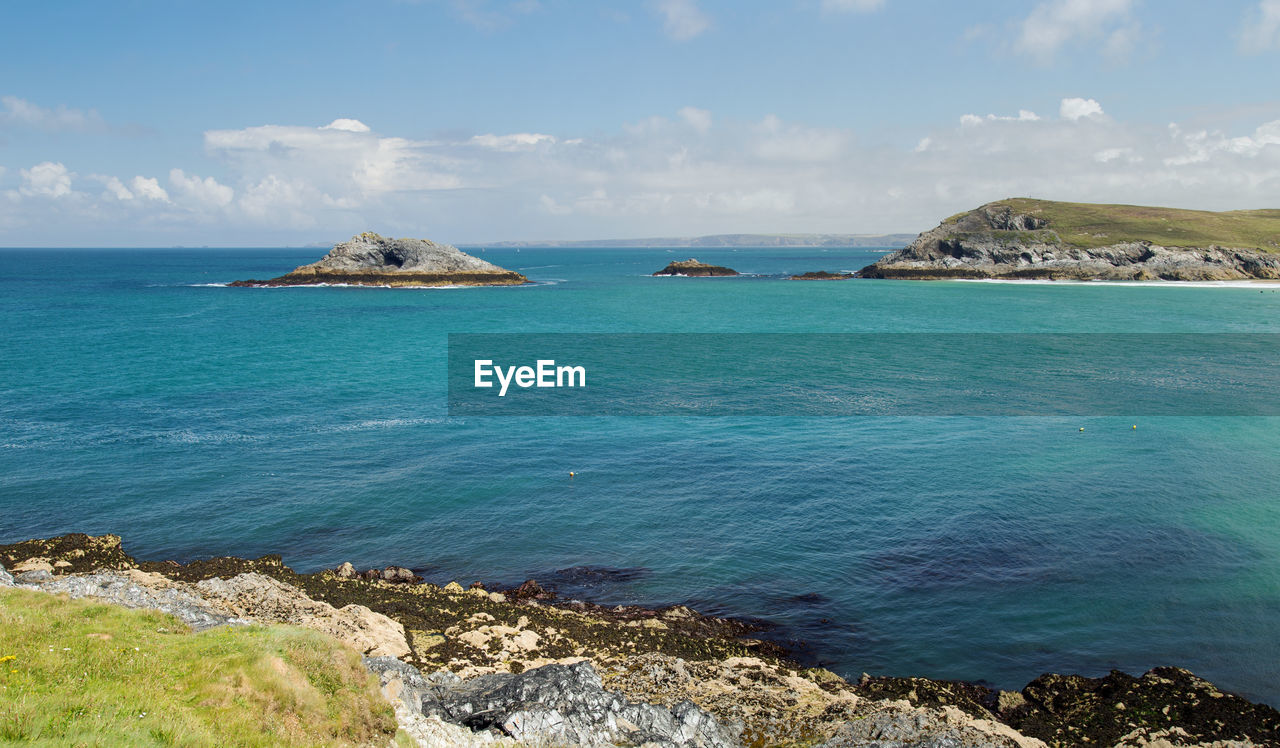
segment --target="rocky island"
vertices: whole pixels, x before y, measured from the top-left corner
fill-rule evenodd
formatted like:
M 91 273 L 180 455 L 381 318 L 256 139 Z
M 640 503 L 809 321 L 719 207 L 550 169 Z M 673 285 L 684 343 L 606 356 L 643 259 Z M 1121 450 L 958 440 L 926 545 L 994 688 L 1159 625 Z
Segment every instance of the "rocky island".
M 517 285 L 527 283 L 526 277 L 462 252 L 455 247 L 422 239 L 390 239 L 371 232 L 365 232 L 335 246 L 320 261 L 301 266 L 282 276 L 273 279 L 236 281 L 228 285 L 239 287 L 262 287 L 334 284 L 401 287 L 444 286 Z
M 845 280 L 857 277 L 854 273 L 835 273 L 827 271 L 812 271 L 801 274 L 789 276 L 789 280 Z
M 939 226 L 918 236 L 910 245 L 860 270 L 863 278 L 932 279 L 1164 280 L 1197 281 L 1280 279 L 1280 209 L 1213 212 L 1137 206 L 1071 203 L 1012 197 L 945 219 Z
M 738 276 L 738 272 L 730 268 L 703 263 L 691 258 L 683 261 L 673 261 L 661 270 L 655 272 L 652 276 L 675 276 L 698 277 L 729 276 Z
M 96 742 L 138 742 L 162 732 L 178 743 L 195 728 L 215 730 L 246 710 L 265 709 L 254 744 L 398 745 L 440 746 L 523 745 L 759 746 L 1040 748 L 1066 746 L 1246 748 L 1280 744 L 1280 712 L 1223 691 L 1185 670 L 1164 666 L 1137 677 L 1114 671 L 1103 678 L 1044 674 L 1019 691 L 1004 691 L 966 682 L 864 675 L 848 680 L 826 669 L 805 666 L 763 638 L 761 626 L 697 613 L 686 607 L 603 606 L 561 598 L 532 579 L 512 589 L 424 583 L 410 568 L 359 569 L 349 562 L 319 573 L 297 574 L 277 556 L 148 562 L 127 555 L 118 536 L 69 535 L 0 546 L 0 658 L 5 665 L 5 698 L 17 707 L 9 736 L 36 734 L 55 743 L 78 724 L 67 698 L 107 716 L 133 694 L 81 693 L 81 659 L 95 663 L 85 675 L 144 677 L 143 697 L 215 686 L 213 699 L 179 698 L 167 713 L 91 718 Z M 198 679 L 161 667 L 166 645 L 197 646 L 203 641 L 233 666 L 239 657 L 259 664 L 247 671 L 209 671 Z M 302 735 L 261 689 L 284 690 L 306 717 L 327 718 L 326 735 Z M 33 684 L 66 680 L 65 691 L 43 703 Z M 60 714 L 56 727 L 32 717 L 39 702 Z M 136 610 L 132 629 L 111 623 Z M 147 668 L 135 668 L 140 648 L 153 660 Z M 235 702 L 219 695 L 225 682 Z

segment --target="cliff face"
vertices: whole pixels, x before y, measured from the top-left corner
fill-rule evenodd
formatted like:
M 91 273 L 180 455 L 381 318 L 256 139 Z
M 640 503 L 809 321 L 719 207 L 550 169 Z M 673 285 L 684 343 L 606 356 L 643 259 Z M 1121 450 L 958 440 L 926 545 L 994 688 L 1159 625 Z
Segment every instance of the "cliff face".
M 389 286 L 473 285 L 515 285 L 528 282 L 525 276 L 502 268 L 465 253 L 452 246 L 421 239 L 390 239 L 368 231 L 337 245 L 321 260 L 297 268 L 284 276 L 264 281 L 254 280 L 233 282 L 232 286 L 264 286 L 313 285 L 322 283 Z
M 908 246 L 859 271 L 862 277 L 913 279 L 990 278 L 1076 280 L 1219 280 L 1280 279 L 1280 253 L 1263 247 L 1228 246 L 1239 241 L 1239 232 L 1223 230 L 1223 242 L 1205 240 L 1213 234 L 1180 228 L 1179 220 L 1188 225 L 1218 219 L 1221 225 L 1248 222 L 1248 229 L 1266 232 L 1274 221 L 1276 233 L 1269 243 L 1264 233 L 1261 242 L 1272 246 L 1280 235 L 1280 222 L 1261 210 L 1250 214 L 1222 214 L 1135 208 L 1128 206 L 1082 206 L 1026 200 L 994 202 L 949 219 L 919 237 Z M 1187 235 L 1193 235 L 1197 244 L 1185 243 Z M 1158 231 L 1166 232 L 1172 241 L 1163 240 Z M 1109 208 L 1116 216 L 1107 222 Z

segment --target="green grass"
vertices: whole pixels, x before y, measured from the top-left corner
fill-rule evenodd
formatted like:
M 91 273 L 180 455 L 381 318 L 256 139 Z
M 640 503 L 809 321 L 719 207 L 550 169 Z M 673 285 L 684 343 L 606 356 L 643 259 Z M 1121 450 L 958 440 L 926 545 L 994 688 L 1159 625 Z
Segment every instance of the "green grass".
M 1165 246 L 1205 247 L 1212 244 L 1235 248 L 1250 248 L 1273 252 L 1280 251 L 1280 209 L 1215 212 L 1139 206 L 1058 202 L 1025 198 L 1010 198 L 990 205 L 1008 205 L 1015 213 L 1032 215 L 1049 221 L 1047 228 L 1056 232 L 1065 243 L 1083 247 L 1096 247 L 1123 242 L 1144 241 Z M 955 222 L 960 216 L 954 216 L 943 223 Z
M 394 713 L 380 695 L 356 652 L 317 632 L 286 626 L 223 627 L 195 634 L 175 619 L 159 612 L 130 610 L 28 590 L 0 589 L 0 743 L 54 746 L 267 746 L 388 745 L 397 734 Z

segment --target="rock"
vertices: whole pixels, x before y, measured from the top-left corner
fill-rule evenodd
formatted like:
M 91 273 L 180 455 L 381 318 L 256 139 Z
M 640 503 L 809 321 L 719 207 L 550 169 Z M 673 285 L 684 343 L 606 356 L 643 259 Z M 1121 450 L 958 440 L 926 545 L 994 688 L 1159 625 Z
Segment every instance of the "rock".
M 59 578 L 45 583 L 41 587 L 42 591 L 67 593 L 72 598 L 91 597 L 98 598 L 105 602 L 128 608 L 141 608 L 158 610 L 174 616 L 197 631 L 220 625 L 249 622 L 233 615 L 190 592 L 181 584 L 172 582 L 159 575 L 133 570 L 122 572 L 105 571 Z
M 350 605 L 337 609 L 325 602 L 311 599 L 297 588 L 258 573 L 244 573 L 230 579 L 210 578 L 193 585 L 204 598 L 222 605 L 236 616 L 260 621 L 298 625 L 328 634 L 371 656 L 402 657 L 410 653 L 403 625 L 362 605 Z
M 49 572 L 51 575 L 54 569 L 48 558 L 37 557 L 28 559 L 14 565 L 12 570 L 16 574 L 26 572 Z
M 275 286 L 337 284 L 391 286 L 489 285 L 516 285 L 529 282 L 526 277 L 462 252 L 455 247 L 421 239 L 390 239 L 371 232 L 365 232 L 337 245 L 319 261 L 299 267 L 283 276 L 268 280 L 235 281 L 230 286 Z
M 454 746 L 487 746 L 504 740 L 499 736 L 488 733 L 475 733 L 464 727 L 447 723 L 436 716 L 424 716 L 421 711 L 422 701 L 442 685 L 453 686 L 462 681 L 448 672 L 424 676 L 417 668 L 392 657 L 364 657 L 362 661 L 368 670 L 378 677 L 383 696 L 392 703 L 401 729 L 408 733 L 419 746 L 429 746 L 433 748 L 450 748 Z
M 520 586 L 513 590 L 508 591 L 507 596 L 517 602 L 528 600 L 547 600 L 555 598 L 554 594 L 546 590 L 534 580 L 530 579 L 521 584 Z
M 14 577 L 17 582 L 21 584 L 39 584 L 50 581 L 54 578 L 53 574 L 44 568 L 19 573 Z
M 729 268 L 702 263 L 695 259 L 691 258 L 684 261 L 673 261 L 661 270 L 652 274 L 656 276 L 676 276 L 699 277 L 724 276 L 737 276 L 738 272 Z
M 484 590 L 485 588 L 484 582 L 476 581 L 469 585 L 468 589 L 473 590 L 480 589 L 478 590 Z
M 396 584 L 413 584 L 422 581 L 422 578 L 418 576 L 411 570 L 405 567 L 391 566 L 387 566 L 381 573 L 381 579 Z
M 857 277 L 855 273 L 834 273 L 826 271 L 812 271 L 801 274 L 790 276 L 789 280 L 845 280 Z
M 830 739 L 821 745 L 828 748 L 1044 748 L 1045 744 L 1039 740 L 1025 737 L 1005 725 L 985 720 L 976 720 L 953 708 L 933 709 L 912 708 L 904 702 L 889 702 L 886 707 L 857 720 L 848 722 Z
M 334 568 L 334 573 L 338 578 L 347 579 L 353 579 L 358 577 L 358 573 L 350 562 L 344 562 L 335 569 Z
M 12 575 L 5 569 L 3 565 L 0 565 L 0 587 L 11 587 L 15 586 L 15 581 Z
M 122 570 L 136 567 L 138 563 L 122 550 L 121 539 L 118 535 L 91 536 L 77 533 L 65 535 L 49 539 L 36 539 L 0 546 L 0 564 L 4 564 L 12 572 L 32 570 L 49 566 L 49 570 L 57 574 L 74 572 L 84 573 L 102 570 Z M 22 568 L 26 562 L 30 562 L 30 566 Z M 65 567 L 57 562 L 65 562 Z
M 1070 204 L 1020 198 L 992 203 L 948 219 L 904 248 L 860 270 L 861 277 L 915 279 L 984 278 L 1083 280 L 1231 280 L 1280 278 L 1280 248 L 1272 240 L 1273 249 L 1223 246 L 1238 238 L 1231 230 L 1232 221 L 1273 219 L 1144 207 Z M 1219 244 L 1205 239 L 1205 232 L 1227 231 Z M 1106 231 L 1081 228 L 1090 222 L 1106 227 Z M 1165 234 L 1149 227 L 1164 220 Z M 1185 244 L 1175 242 L 1180 233 L 1189 234 Z
M 454 581 L 452 581 L 443 587 L 443 591 L 449 594 L 460 594 L 465 592 L 461 585 Z
M 518 674 L 498 673 L 478 676 L 454 685 L 437 688 L 422 700 L 423 714 L 468 727 L 475 731 L 494 730 L 523 742 L 590 746 L 639 745 L 726 747 L 738 745 L 735 736 L 721 726 L 715 718 L 686 701 L 672 709 L 648 704 L 632 703 L 616 693 L 605 690 L 599 675 L 588 661 L 572 665 L 547 665 Z
M 1055 743 L 1087 737 L 1093 745 L 1112 745 L 1125 740 L 1139 745 L 1138 737 L 1177 727 L 1186 738 L 1186 744 L 1250 740 L 1260 745 L 1280 744 L 1280 712 L 1266 705 L 1253 704 L 1243 698 L 1225 692 L 1183 668 L 1155 668 L 1138 678 L 1115 670 L 1103 679 L 1049 674 L 1038 677 L 1021 691 L 1028 705 L 1005 718 L 1008 723 L 1024 733 Z M 1151 740 L 1165 740 L 1174 745 L 1180 744 L 1166 735 Z

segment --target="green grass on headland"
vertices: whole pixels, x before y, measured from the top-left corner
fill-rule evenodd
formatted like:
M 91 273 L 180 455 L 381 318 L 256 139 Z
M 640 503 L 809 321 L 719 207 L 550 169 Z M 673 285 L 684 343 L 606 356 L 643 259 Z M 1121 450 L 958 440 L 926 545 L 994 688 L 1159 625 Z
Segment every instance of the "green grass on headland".
M 308 746 L 389 744 L 397 732 L 392 708 L 381 698 L 358 653 L 317 632 L 286 626 L 221 627 L 194 635 L 179 621 L 160 612 L 131 610 L 29 590 L 0 589 L 0 743 L 57 746 Z
M 1272 209 L 1216 212 L 1140 206 L 1059 202 L 1026 198 L 1012 198 L 992 203 L 989 207 L 1008 205 L 1015 214 L 1025 214 L 1049 221 L 1046 229 L 1056 232 L 1064 243 L 1091 248 L 1124 242 L 1145 241 L 1164 246 L 1205 247 L 1212 245 L 1280 252 L 1280 210 Z M 967 214 L 960 214 L 947 219 L 943 224 L 953 222 Z

